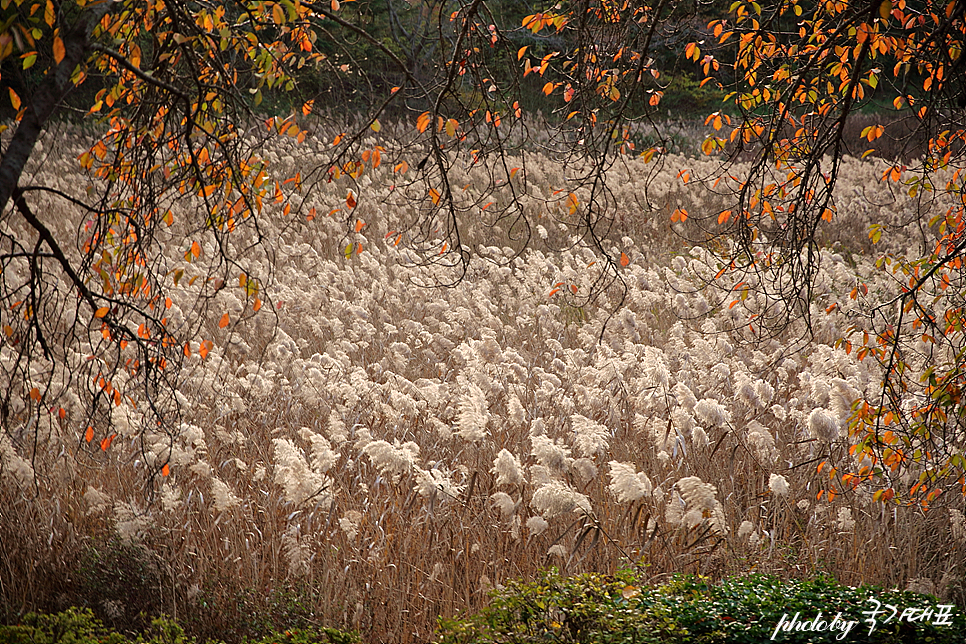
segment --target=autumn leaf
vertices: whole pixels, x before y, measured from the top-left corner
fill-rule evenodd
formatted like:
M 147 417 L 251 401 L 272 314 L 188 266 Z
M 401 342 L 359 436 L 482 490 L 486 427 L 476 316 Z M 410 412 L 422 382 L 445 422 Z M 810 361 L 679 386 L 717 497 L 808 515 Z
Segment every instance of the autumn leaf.
M 219 328 L 224 328 L 228 326 L 230 322 L 230 318 L 228 313 L 224 313 L 220 320 L 218 324 Z
M 623 252 L 621 252 L 620 263 L 621 267 L 626 267 L 628 266 L 630 262 L 630 258 Z
M 21 100 L 18 94 L 14 90 L 13 88 L 8 88 L 10 98 L 12 106 L 13 106 L 14 110 L 19 110 L 21 105 Z
M 355 225 L 354 230 L 357 233 L 361 231 L 365 225 L 365 221 L 364 223 L 361 219 L 357 220 Z
M 349 209 L 353 209 L 356 207 L 357 203 L 354 193 L 350 191 L 347 195 L 346 200 L 346 204 Z
M 110 311 L 110 307 L 105 306 L 98 309 L 94 312 L 94 317 L 99 319 L 105 317 Z
M 92 426 L 88 426 L 85 432 L 85 438 L 86 442 L 90 443 L 93 439 L 94 435 L 94 431 Z
M 893 5 L 891 0 L 884 0 L 879 6 L 879 15 L 883 20 L 887 20 L 892 11 Z
M 440 201 L 440 193 L 434 189 L 431 188 L 429 191 L 429 195 L 434 205 L 438 205 Z
M 423 133 L 427 129 L 429 125 L 432 120 L 432 118 L 429 112 L 423 112 L 417 119 L 417 128 L 418 132 Z
M 101 441 L 100 446 L 101 450 L 105 452 L 109 449 L 113 441 L 117 435 L 115 432 L 108 437 L 105 438 Z
M 162 466 L 161 471 L 161 473 L 163 477 L 165 477 L 169 476 L 170 472 L 170 468 L 168 463 L 166 463 Z

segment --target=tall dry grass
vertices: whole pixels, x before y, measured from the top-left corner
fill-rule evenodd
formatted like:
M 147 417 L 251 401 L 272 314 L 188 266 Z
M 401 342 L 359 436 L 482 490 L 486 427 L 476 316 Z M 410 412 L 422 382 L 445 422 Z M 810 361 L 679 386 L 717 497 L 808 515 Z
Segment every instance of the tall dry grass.
M 632 162 L 611 169 L 612 198 L 620 215 L 609 241 L 629 256 L 625 305 L 612 317 L 616 290 L 592 305 L 548 295 L 558 282 L 588 288 L 594 255 L 567 237 L 565 204 L 547 206 L 542 198 L 563 185 L 563 170 L 538 155 L 529 159 L 524 207 L 538 224 L 529 249 L 480 245 L 467 277 L 450 289 L 428 288 L 435 276 L 387 237 L 401 213 L 381 203 L 390 171 L 376 171 L 354 187 L 366 229 L 347 235 L 339 217 L 304 218 L 310 205 L 324 214 L 344 203 L 346 186 L 335 182 L 304 202 L 299 217 L 273 212 L 264 221 L 271 251 L 251 264 L 275 279 L 263 285 L 277 321 L 267 312 L 245 325 L 219 329 L 220 312 L 240 309 L 238 294 L 224 288 L 202 335 L 216 344 L 204 361 L 196 344 L 179 388 L 186 420 L 174 441 L 148 433 L 141 444 L 138 410 L 121 405 L 111 429 L 120 435 L 107 453 L 86 447 L 79 426 L 45 422 L 7 429 L 0 472 L 0 602 L 7 620 L 29 609 L 89 604 L 112 624 L 134 629 L 147 613 L 163 611 L 185 620 L 196 633 L 232 639 L 270 624 L 317 623 L 359 630 L 367 641 L 429 641 L 437 618 L 482 606 L 489 588 L 553 565 L 568 573 L 638 564 L 657 582 L 681 571 L 716 577 L 753 570 L 792 577 L 826 572 L 849 584 L 864 582 L 931 590 L 961 602 L 966 528 L 961 509 L 928 512 L 876 503 L 865 492 L 817 498 L 828 479 L 817 463 L 849 460 L 845 423 L 853 400 L 876 391 L 877 368 L 831 346 L 854 320 L 847 304 L 828 316 L 823 309 L 862 278 L 884 297 L 894 286 L 876 278 L 863 231 L 872 222 L 885 221 L 895 231 L 884 243 L 903 248 L 915 201 L 874 188 L 875 162 L 848 162 L 841 219 L 828 232 L 837 249 L 823 252 L 813 339 L 801 341 L 802 327 L 754 346 L 743 341 L 739 311 L 720 304 L 724 294 L 697 289 L 707 256 L 684 245 L 692 224 L 667 224 L 675 207 L 711 215 L 721 196 L 677 178 L 682 166 L 711 173 L 715 162 L 675 157 L 658 166 Z M 38 180 L 84 183 L 65 171 L 73 149 L 66 144 L 35 170 Z M 280 142 L 267 154 L 281 178 L 312 159 Z M 146 471 L 169 458 L 172 471 L 146 494 Z M 469 239 L 482 244 L 491 228 L 469 221 Z M 364 241 L 365 252 L 344 257 L 346 242 Z M 193 296 L 188 287 L 176 294 L 173 314 Z M 474 184 L 470 169 L 454 183 Z

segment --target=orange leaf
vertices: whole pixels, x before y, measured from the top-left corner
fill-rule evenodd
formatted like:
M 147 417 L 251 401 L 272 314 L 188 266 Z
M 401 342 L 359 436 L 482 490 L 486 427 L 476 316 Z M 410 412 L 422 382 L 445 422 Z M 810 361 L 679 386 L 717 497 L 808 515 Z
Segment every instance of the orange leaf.
M 622 267 L 625 267 L 629 265 L 630 261 L 629 257 L 623 252 L 621 252 L 620 263 Z
M 59 36 L 55 36 L 53 40 L 53 52 L 56 65 L 60 63 L 63 59 L 65 55 L 65 47 L 62 40 Z
M 518 60 L 522 58 L 526 51 L 528 47 L 524 46 L 519 49 L 517 55 Z
M 206 340 L 200 343 L 199 349 L 199 353 L 204 361 L 211 349 L 213 345 L 210 340 Z
M 724 211 L 719 215 L 718 220 L 719 225 L 726 223 L 729 219 L 732 213 L 729 209 L 728 211 Z
M 434 204 L 434 205 L 438 205 L 440 201 L 440 196 L 439 192 L 431 188 L 429 191 L 429 195 Z
M 94 431 L 92 426 L 88 426 L 85 433 L 85 438 L 86 442 L 90 443 L 92 440 L 94 436 Z
M 260 299 L 256 298 L 254 301 L 253 306 L 253 311 L 255 311 L 256 312 L 260 310 L 262 303 Z
M 8 88 L 9 93 L 12 106 L 16 110 L 20 110 L 21 100 L 18 94 L 12 88 Z
M 312 99 L 303 104 L 301 110 L 303 114 L 307 116 L 311 113 L 314 103 L 314 99 Z
M 228 326 L 230 322 L 230 318 L 228 313 L 225 313 L 221 318 L 218 324 L 219 328 L 224 328 Z
M 107 437 L 102 440 L 100 444 L 101 449 L 106 452 L 110 447 L 114 439 L 118 435 L 115 433 Z
M 424 112 L 418 117 L 417 122 L 417 129 L 420 133 L 424 132 L 427 128 L 432 119 L 429 112 Z
M 165 463 L 161 469 L 161 475 L 165 477 L 169 476 L 170 472 L 170 468 L 168 463 Z
M 361 219 L 356 221 L 355 228 L 355 232 L 357 233 L 361 231 L 365 225 L 365 224 Z
M 101 307 L 95 311 L 94 316 L 96 318 L 102 318 L 106 316 L 110 311 L 110 307 Z
M 197 241 L 193 242 L 190 250 L 192 254 L 196 258 L 200 258 L 201 254 L 201 248 Z
M 30 390 L 30 398 L 39 403 L 41 399 L 41 395 L 38 388 L 35 387 Z
M 545 95 L 550 95 L 553 91 L 555 86 L 553 82 L 547 82 L 544 86 L 542 90 Z
M 186 357 L 190 357 L 191 355 L 190 343 L 186 342 L 184 346 L 184 350 L 183 352 Z
M 349 192 L 346 198 L 346 204 L 349 209 L 355 209 L 357 202 L 353 193 Z

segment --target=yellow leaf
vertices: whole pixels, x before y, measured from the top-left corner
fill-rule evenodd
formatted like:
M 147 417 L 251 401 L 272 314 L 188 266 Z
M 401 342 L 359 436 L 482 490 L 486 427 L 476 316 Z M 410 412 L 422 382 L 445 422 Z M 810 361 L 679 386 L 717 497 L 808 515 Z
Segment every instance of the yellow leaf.
M 281 4 L 275 3 L 272 9 L 272 16 L 276 24 L 285 24 L 285 14 Z
M 447 135 L 451 137 L 455 137 L 458 123 L 455 119 L 448 119 L 445 124 L 445 130 Z
M 887 20 L 892 11 L 893 5 L 891 0 L 884 0 L 879 6 L 879 14 L 882 19 Z
M 47 0 L 45 10 L 44 19 L 46 23 L 49 27 L 53 27 L 56 19 L 55 9 L 51 0 Z
M 374 120 L 370 127 L 373 131 L 377 133 L 381 131 L 381 124 L 377 118 L 376 120 Z
M 11 102 L 12 105 L 15 110 L 20 110 L 21 100 L 18 94 L 12 88 L 8 88 Z

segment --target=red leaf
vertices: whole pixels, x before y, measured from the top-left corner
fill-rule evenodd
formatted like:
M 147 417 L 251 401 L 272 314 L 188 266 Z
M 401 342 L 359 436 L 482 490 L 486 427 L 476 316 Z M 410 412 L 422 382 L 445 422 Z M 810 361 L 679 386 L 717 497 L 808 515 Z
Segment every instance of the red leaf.
M 101 449 L 106 452 L 110 447 L 114 439 L 118 435 L 115 433 L 107 437 L 102 440 L 100 444 Z

